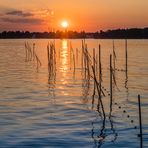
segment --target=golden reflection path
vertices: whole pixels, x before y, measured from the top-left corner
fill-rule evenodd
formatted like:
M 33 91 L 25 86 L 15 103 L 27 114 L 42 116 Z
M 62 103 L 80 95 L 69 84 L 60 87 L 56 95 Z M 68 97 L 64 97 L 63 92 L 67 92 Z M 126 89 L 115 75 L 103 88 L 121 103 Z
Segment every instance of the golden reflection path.
M 60 56 L 60 65 L 59 63 L 60 68 L 59 71 L 60 69 L 61 84 L 62 84 L 60 88 L 63 90 L 62 93 L 64 95 L 68 95 L 68 92 L 65 90 L 64 89 L 65 85 L 68 85 L 68 80 L 67 80 L 69 76 L 68 72 L 69 66 L 69 62 L 68 58 L 69 60 L 69 55 L 68 50 L 69 52 L 68 47 L 68 40 L 64 39 L 63 39 L 61 43 Z

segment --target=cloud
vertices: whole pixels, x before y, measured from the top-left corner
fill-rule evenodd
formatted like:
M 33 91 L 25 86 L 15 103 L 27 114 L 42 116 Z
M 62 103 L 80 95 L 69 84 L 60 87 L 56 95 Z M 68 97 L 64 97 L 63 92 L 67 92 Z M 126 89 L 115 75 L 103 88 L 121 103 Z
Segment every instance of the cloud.
M 0 19 L 4 22 L 13 23 L 23 23 L 36 24 L 42 24 L 40 23 L 44 22 L 44 20 L 37 18 L 14 18 L 4 17 Z
M 13 10 L 15 11 L 11 11 L 4 13 L 7 15 L 12 15 L 26 17 L 33 16 L 33 14 L 29 12 L 25 12 L 18 10 Z

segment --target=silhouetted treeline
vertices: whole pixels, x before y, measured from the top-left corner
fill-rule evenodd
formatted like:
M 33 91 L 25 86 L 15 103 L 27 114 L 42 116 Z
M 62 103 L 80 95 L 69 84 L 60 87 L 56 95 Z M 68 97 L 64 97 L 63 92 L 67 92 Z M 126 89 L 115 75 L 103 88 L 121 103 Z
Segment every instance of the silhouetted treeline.
M 113 39 L 126 39 L 124 38 L 131 39 L 148 39 L 148 28 L 132 28 L 130 29 L 123 29 L 109 30 L 105 31 L 101 30 L 97 32 L 87 32 L 83 31 L 79 32 L 73 31 L 66 31 L 46 32 L 40 32 L 18 31 L 4 31 L 0 33 L 0 38 L 2 39 L 17 38 L 15 39 L 28 38 L 74 38 L 72 39 L 79 38 L 92 38 Z
M 100 38 L 107 39 L 105 38 L 111 39 L 109 38 L 122 39 L 126 39 L 124 38 L 129 39 L 148 39 L 148 28 L 142 28 L 144 29 L 136 28 L 133 28 L 129 29 L 122 29 L 110 30 L 103 32 L 105 31 L 102 31 L 94 33 L 94 38 Z

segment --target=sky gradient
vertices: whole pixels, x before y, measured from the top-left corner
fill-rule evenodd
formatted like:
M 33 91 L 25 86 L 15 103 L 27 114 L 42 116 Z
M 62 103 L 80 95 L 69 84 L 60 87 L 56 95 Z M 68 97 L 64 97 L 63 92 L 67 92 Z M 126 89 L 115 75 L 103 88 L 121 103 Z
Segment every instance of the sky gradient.
M 34 31 L 51 31 L 62 30 L 61 25 L 60 26 L 62 20 L 67 20 L 69 23 L 69 30 L 75 30 L 79 31 L 83 30 L 88 31 L 94 31 L 111 29 L 120 28 L 148 27 L 148 0 L 84 0 L 26 0 L 0 0 L 0 31 L 7 30 L 16 30 L 27 31 L 25 30 Z

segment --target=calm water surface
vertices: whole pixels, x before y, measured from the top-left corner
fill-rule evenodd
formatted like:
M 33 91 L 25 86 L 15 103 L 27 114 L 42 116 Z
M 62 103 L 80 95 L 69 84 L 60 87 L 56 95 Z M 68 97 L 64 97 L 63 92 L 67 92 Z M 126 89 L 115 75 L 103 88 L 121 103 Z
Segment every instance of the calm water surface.
M 105 121 L 97 110 L 97 96 L 95 96 L 94 108 L 92 105 L 93 82 L 91 79 L 90 87 L 87 88 L 83 85 L 84 81 L 81 74 L 81 40 L 57 40 L 55 41 L 56 49 L 56 57 L 57 61 L 56 66 L 56 76 L 54 81 L 50 81 L 49 78 L 47 64 L 47 44 L 51 40 L 0 40 L 0 147 L 4 148 L 15 147 L 30 147 L 71 148 L 76 147 L 95 148 L 99 147 L 104 148 L 112 147 L 110 148 L 140 148 L 140 140 L 137 135 L 139 132 L 139 128 L 137 95 L 141 93 L 143 132 L 143 141 L 144 147 L 148 147 L 148 71 L 148 40 L 128 40 L 128 82 L 125 84 L 126 77 L 124 72 L 116 71 L 116 79 L 119 90 L 115 87 L 113 89 L 113 107 L 112 118 L 108 118 L 109 112 L 109 103 L 110 99 L 108 95 L 102 98 L 107 117 Z M 100 42 L 102 49 L 103 87 L 109 92 L 109 56 L 112 51 L 112 40 L 86 40 L 90 54 L 92 56 L 92 49 L 96 47 L 96 54 L 98 51 L 98 45 Z M 115 40 L 115 49 L 117 57 L 116 67 L 119 69 L 125 69 L 125 44 L 124 40 Z M 35 43 L 35 50 L 43 65 L 37 69 L 35 61 L 25 62 L 25 41 L 29 42 L 31 46 Z M 72 60 L 70 57 L 70 41 L 71 41 L 76 56 L 76 47 L 78 50 L 78 56 L 75 57 L 76 63 L 76 68 L 74 73 Z M 104 139 L 100 138 L 100 134 L 104 134 Z

